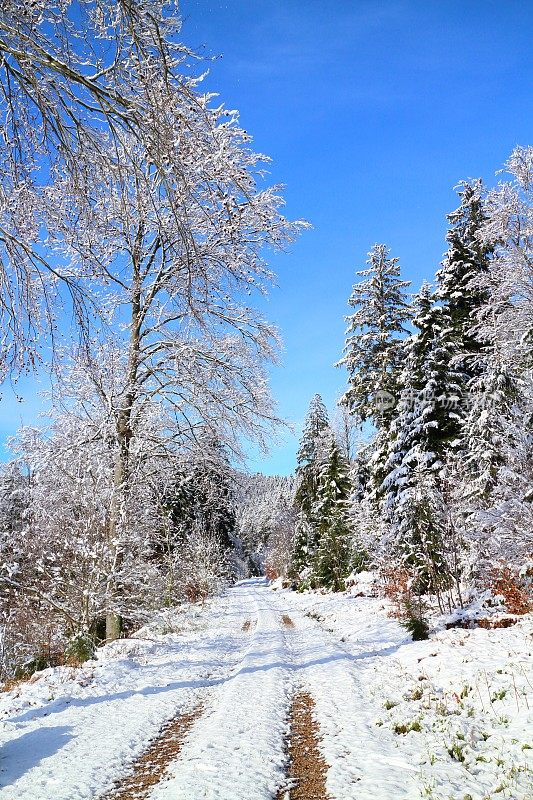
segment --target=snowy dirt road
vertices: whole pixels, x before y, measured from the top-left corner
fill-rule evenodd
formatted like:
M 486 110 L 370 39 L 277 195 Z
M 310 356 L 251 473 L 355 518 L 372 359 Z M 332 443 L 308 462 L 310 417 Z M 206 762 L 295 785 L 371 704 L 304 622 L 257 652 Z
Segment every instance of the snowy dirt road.
M 275 797 L 277 788 L 284 782 L 287 717 L 291 695 L 298 689 L 307 689 L 314 698 L 322 737 L 322 750 L 330 767 L 327 786 L 333 798 L 376 798 L 376 790 L 387 791 L 382 797 L 406 797 L 413 768 L 406 760 L 398 757 L 393 733 L 378 730 L 373 723 L 377 709 L 370 704 L 361 674 L 374 659 L 397 648 L 406 635 L 394 622 L 390 627 L 397 637 L 369 650 L 365 641 L 355 653 L 341 646 L 293 601 L 291 593 L 275 594 L 261 581 L 246 581 L 231 591 L 230 596 L 239 620 L 244 616 L 249 640 L 239 664 L 212 694 L 210 707 L 195 726 L 169 776 L 151 795 L 155 800 L 198 797 L 243 800 Z
M 406 688 L 409 682 L 397 679 L 402 653 L 417 648 L 375 598 L 329 599 L 272 591 L 262 579 L 243 581 L 203 608 L 194 606 L 177 613 L 167 611 L 159 621 L 143 629 L 136 638 L 103 647 L 98 660 L 77 671 L 64 668 L 46 671 L 35 681 L 0 697 L 0 800 L 86 800 L 99 798 L 111 790 L 115 781 L 126 775 L 165 722 L 198 708 L 202 708 L 160 781 L 143 796 L 158 800 L 273 800 L 287 780 L 287 722 L 292 695 L 301 689 L 312 696 L 322 755 L 328 766 L 326 789 L 331 800 L 412 800 L 426 796 L 421 778 L 425 740 L 419 732 L 401 738 L 391 725 L 383 724 L 383 700 L 395 687 Z M 454 791 L 442 796 L 463 799 L 461 763 L 445 773 L 457 773 Z M 426 656 L 425 650 L 417 650 L 416 663 Z M 336 624 L 346 609 L 353 615 Z M 331 621 L 319 611 L 331 608 Z M 519 792 L 509 797 L 527 797 Z

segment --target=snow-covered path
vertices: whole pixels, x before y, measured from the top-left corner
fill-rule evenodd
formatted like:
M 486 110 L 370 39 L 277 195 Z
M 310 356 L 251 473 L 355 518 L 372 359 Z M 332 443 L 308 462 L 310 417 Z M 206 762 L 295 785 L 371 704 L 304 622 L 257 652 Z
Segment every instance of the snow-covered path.
M 393 654 L 407 639 L 404 631 L 394 622 L 371 626 L 375 635 L 369 640 L 366 625 L 361 632 L 361 637 L 349 644 L 341 642 L 322 628 L 308 615 L 291 607 L 290 614 L 295 626 L 292 638 L 296 668 L 296 681 L 312 695 L 315 701 L 315 710 L 322 736 L 321 749 L 330 767 L 327 778 L 327 787 L 332 797 L 347 800 L 375 800 L 379 798 L 398 798 L 417 797 L 415 776 L 419 770 L 397 752 L 397 737 L 388 730 L 376 726 L 375 721 L 381 710 L 377 700 L 369 692 L 369 684 L 374 673 L 376 660 Z M 299 598 L 289 596 L 295 603 Z
M 82 671 L 50 670 L 35 685 L 22 688 L 17 710 L 3 726 L 0 768 L 0 798 L 10 800 L 86 800 L 108 790 L 159 729 L 162 722 L 201 703 L 205 709 L 184 744 L 180 757 L 169 769 L 168 778 L 153 790 L 153 800 L 216 798 L 223 800 L 272 799 L 284 778 L 287 716 L 293 688 L 307 686 L 315 698 L 324 738 L 324 753 L 332 766 L 329 782 L 337 797 L 348 798 L 362 775 L 361 748 L 365 730 L 364 685 L 357 680 L 365 652 L 355 658 L 339 647 L 298 605 L 290 593 L 273 593 L 263 580 L 250 580 L 239 583 L 191 621 L 184 631 L 157 637 L 119 642 L 106 648 L 97 666 L 87 665 Z M 398 790 L 397 770 L 405 783 L 406 764 L 399 767 L 387 761 L 392 783 Z M 294 628 L 283 623 L 284 613 L 292 619 Z M 366 760 L 370 756 L 368 739 L 364 744 Z M 384 757 L 378 752 L 376 757 L 381 765 Z
M 239 620 L 245 615 L 248 643 L 240 661 L 212 695 L 210 705 L 192 730 L 179 759 L 170 771 L 171 779 L 157 787 L 152 796 L 156 800 L 170 800 L 200 798 L 218 798 L 226 800 L 249 800 L 274 797 L 277 788 L 283 780 L 284 741 L 290 684 L 293 673 L 291 655 L 276 598 L 263 582 L 251 580 L 241 583 L 229 593 L 233 607 L 239 609 Z
M 145 637 L 117 642 L 100 651 L 98 663 L 88 662 L 82 670 L 58 669 L 45 671 L 36 683 L 23 686 L 10 697 L 5 695 L 0 700 L 0 794 L 3 800 L 89 800 L 110 789 L 113 782 L 144 749 L 148 740 L 156 735 L 163 722 L 201 703 L 209 705 L 210 695 L 240 664 L 246 651 L 248 636 L 240 630 L 252 607 L 252 601 L 245 589 L 236 589 L 203 610 L 192 607 L 174 621 L 170 612 L 159 631 L 147 630 Z
M 424 661 L 424 680 L 429 684 L 429 665 L 437 669 L 437 642 L 412 643 L 398 623 L 390 619 L 380 601 L 374 598 L 326 597 L 274 591 L 261 579 L 243 581 L 204 608 L 190 607 L 179 612 L 168 612 L 133 639 L 115 643 L 102 649 L 98 660 L 77 671 L 64 668 L 43 672 L 38 680 L 0 697 L 0 800 L 88 800 L 100 797 L 128 770 L 165 721 L 201 705 L 202 711 L 185 740 L 180 753 L 149 797 L 153 800 L 272 800 L 284 781 L 288 713 L 293 692 L 302 688 L 314 698 L 322 753 L 328 765 L 327 790 L 333 800 L 416 800 L 424 796 L 424 765 L 429 757 L 425 733 L 398 734 L 386 708 L 398 707 L 405 714 L 416 710 L 419 720 L 429 713 L 428 726 L 434 721 L 432 693 L 442 690 L 415 683 L 429 693 L 429 707 L 412 688 Z M 432 775 L 456 791 L 471 775 L 445 754 Z M 454 649 L 455 631 L 446 632 L 445 657 L 453 661 L 452 679 L 469 654 L 466 647 Z M 490 632 L 481 630 L 481 645 L 486 647 Z M 524 797 L 517 782 L 512 798 Z M 386 701 L 396 693 L 398 697 L 390 707 Z M 469 786 L 471 797 L 476 800 L 478 795 Z
M 375 727 L 375 718 L 380 709 L 370 699 L 366 683 L 367 670 L 372 670 L 373 659 L 388 655 L 408 639 L 405 634 L 393 621 L 381 632 L 379 641 L 367 646 L 365 638 L 356 648 L 343 647 L 298 606 L 298 597 L 292 594 L 272 592 L 263 582 L 253 580 L 242 583 L 232 591 L 233 602 L 243 611 L 247 607 L 251 624 L 249 645 L 239 665 L 213 696 L 211 706 L 195 726 L 178 760 L 171 771 L 172 779 L 161 784 L 151 795 L 155 800 L 198 797 L 222 800 L 251 800 L 275 797 L 277 787 L 283 782 L 284 740 L 290 696 L 296 688 L 307 689 L 314 698 L 322 737 L 322 750 L 330 766 L 327 783 L 331 796 L 342 800 L 416 797 L 413 774 L 419 771 L 397 753 L 397 739 L 392 732 Z M 283 624 L 283 617 L 288 617 L 292 625 Z

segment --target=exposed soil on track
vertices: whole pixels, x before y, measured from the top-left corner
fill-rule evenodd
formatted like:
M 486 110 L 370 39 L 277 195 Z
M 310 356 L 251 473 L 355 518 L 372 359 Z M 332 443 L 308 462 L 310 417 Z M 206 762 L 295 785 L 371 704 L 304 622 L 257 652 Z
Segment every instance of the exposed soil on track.
M 278 794 L 277 800 L 328 800 L 326 789 L 326 778 L 328 766 L 321 754 L 318 745 L 320 734 L 318 725 L 313 718 L 314 701 L 310 694 L 304 692 L 300 692 L 294 696 L 291 706 L 289 722 L 290 728 L 288 747 L 289 762 L 288 779 L 288 788 L 282 789 Z
M 117 782 L 115 788 L 101 798 L 101 800 L 142 800 L 150 794 L 152 788 L 162 780 L 165 772 L 170 763 L 175 760 L 181 749 L 184 740 L 195 722 L 203 712 L 203 707 L 199 705 L 189 713 L 182 714 L 166 723 L 161 729 L 159 735 L 151 741 L 146 751 L 132 764 L 132 773 Z

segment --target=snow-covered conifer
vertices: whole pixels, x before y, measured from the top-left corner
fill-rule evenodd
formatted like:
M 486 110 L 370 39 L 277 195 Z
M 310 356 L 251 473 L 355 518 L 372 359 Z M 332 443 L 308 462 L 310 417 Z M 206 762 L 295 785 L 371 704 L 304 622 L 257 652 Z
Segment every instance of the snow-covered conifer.
M 436 294 L 438 300 L 443 304 L 451 329 L 451 334 L 455 339 L 459 349 L 456 356 L 465 374 L 465 381 L 476 374 L 475 366 L 483 349 L 483 342 L 476 336 L 473 327 L 478 309 L 486 302 L 487 294 L 480 277 L 489 274 L 494 243 L 480 234 L 487 219 L 483 194 L 484 190 L 483 182 L 479 179 L 468 182 L 461 182 L 458 193 L 461 201 L 459 207 L 447 216 L 450 227 L 447 233 L 448 250 L 436 275 L 438 286 Z
M 312 399 L 306 417 L 297 455 L 297 465 L 296 469 L 297 485 L 295 496 L 296 505 L 312 528 L 313 513 L 317 495 L 319 460 L 325 436 L 330 433 L 328 413 L 320 395 L 316 394 Z
M 295 503 L 298 511 L 295 533 L 294 548 L 291 571 L 295 575 L 299 575 L 304 569 L 309 568 L 317 546 L 319 536 L 315 518 L 315 508 L 317 499 L 319 475 L 319 461 L 325 438 L 330 434 L 328 414 L 320 395 L 316 394 L 311 401 L 304 425 L 297 456 Z
M 468 453 L 463 476 L 462 497 L 477 552 L 478 571 L 490 571 L 497 559 L 502 558 L 519 568 L 532 546 L 532 496 L 530 487 L 533 473 L 531 458 L 533 391 L 531 376 L 533 361 L 533 267 L 533 147 L 516 147 L 506 165 L 512 180 L 503 181 L 487 193 L 485 201 L 485 218 L 480 230 L 481 241 L 494 249 L 489 271 L 480 273 L 469 283 L 472 291 L 484 297 L 484 302 L 477 310 L 471 334 L 484 343 L 484 348 L 476 376 L 469 383 L 471 407 L 464 426 L 465 449 Z
M 317 495 L 313 515 L 318 533 L 318 544 L 312 567 L 312 582 L 338 592 L 344 589 L 344 581 L 349 571 L 351 534 L 349 522 L 348 506 L 351 490 L 350 467 L 331 432 L 325 440 L 318 458 L 318 476 Z
M 479 369 L 479 375 L 469 381 L 468 410 L 464 420 L 461 447 L 464 457 L 463 466 L 464 496 L 471 501 L 476 500 L 485 503 L 490 496 L 497 482 L 500 469 L 505 464 L 505 459 L 516 438 L 516 402 L 520 406 L 519 392 L 522 384 L 515 372 L 508 369 L 506 365 L 498 356 L 495 350 L 489 355 L 485 357 Z
M 387 460 L 379 473 L 379 464 L 373 468 L 382 481 L 384 514 L 390 525 L 393 547 L 417 575 L 421 587 L 437 589 L 448 580 L 445 565 L 445 527 L 441 521 L 447 517 L 443 488 L 447 458 L 453 453 L 460 414 L 458 407 L 461 400 L 460 375 L 454 365 L 455 341 L 448 336 L 449 328 L 442 308 L 436 305 L 429 285 L 425 284 L 416 299 L 413 323 L 416 331 L 405 343 L 405 361 L 402 376 L 403 388 L 391 426 Z M 442 579 L 442 584 L 436 583 L 438 574 Z
M 314 506 L 314 515 L 320 532 L 327 529 L 333 516 L 346 513 L 348 500 L 351 492 L 350 469 L 348 462 L 342 453 L 332 432 L 328 432 L 319 451 L 317 461 L 317 494 Z
M 450 588 L 452 581 L 451 571 L 447 559 L 447 540 L 449 532 L 446 502 L 442 490 L 441 482 L 431 467 L 425 464 L 426 453 L 413 450 L 410 454 L 410 469 L 408 479 L 399 494 L 395 510 L 396 518 L 396 533 L 393 552 L 399 557 L 401 562 L 414 576 L 413 586 L 417 593 L 429 592 L 439 594 L 442 590 Z
M 302 434 L 297 454 L 297 470 L 301 471 L 311 464 L 315 463 L 322 433 L 329 427 L 329 419 L 327 410 L 319 394 L 315 394 L 310 403 L 308 411 L 305 420 Z
M 399 258 L 390 258 L 388 248 L 383 244 L 375 244 L 368 255 L 368 268 L 357 273 L 364 280 L 354 285 L 348 304 L 358 310 L 347 318 L 346 340 L 343 358 L 337 363 L 348 369 L 348 388 L 340 401 L 360 423 L 370 419 L 378 427 L 388 425 L 398 388 L 398 371 L 401 364 L 401 341 L 411 314 L 408 298 L 405 290 L 411 283 L 400 278 Z

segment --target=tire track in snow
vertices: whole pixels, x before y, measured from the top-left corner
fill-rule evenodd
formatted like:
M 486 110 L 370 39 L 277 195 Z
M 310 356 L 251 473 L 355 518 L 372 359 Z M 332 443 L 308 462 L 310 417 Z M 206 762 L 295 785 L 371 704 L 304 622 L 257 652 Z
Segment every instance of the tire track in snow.
M 328 800 L 326 789 L 326 777 L 329 767 L 319 749 L 321 731 L 314 714 L 315 703 L 312 695 L 302 689 L 302 677 L 299 673 L 299 665 L 297 659 L 297 650 L 294 645 L 294 634 L 295 624 L 292 618 L 280 604 L 280 597 L 267 590 L 264 595 L 263 600 L 272 614 L 276 615 L 284 628 L 283 636 L 290 659 L 290 701 L 287 712 L 284 746 L 286 759 L 284 780 L 278 788 L 275 800 Z
M 295 623 L 295 629 L 291 636 L 295 662 L 295 682 L 311 694 L 315 702 L 314 718 L 319 725 L 321 733 L 319 749 L 329 766 L 327 781 L 328 795 L 334 800 L 377 800 L 385 797 L 389 800 L 418 800 L 420 795 L 416 779 L 419 770 L 399 755 L 394 734 L 374 724 L 381 710 L 366 689 L 365 672 L 372 669 L 372 660 L 379 657 L 379 652 L 351 652 L 337 643 L 333 636 L 325 631 L 292 603 L 290 594 L 284 592 L 277 601 L 285 600 L 283 612 L 290 614 Z
M 387 733 L 377 729 L 374 723 L 376 709 L 368 710 L 364 674 L 375 653 L 352 654 L 293 605 L 289 594 L 276 595 L 260 580 L 244 581 L 228 593 L 229 611 L 246 634 L 244 651 L 232 651 L 224 660 L 229 669 L 227 676 L 216 681 L 203 715 L 198 719 L 181 747 L 180 758 L 172 764 L 150 795 L 151 800 L 198 800 L 205 798 L 221 800 L 268 800 L 285 795 L 278 788 L 286 784 L 286 760 L 287 722 L 291 697 L 308 694 L 311 703 L 315 701 L 311 723 L 320 725 L 319 754 L 330 765 L 327 777 L 328 795 L 335 800 L 376 800 L 386 783 L 388 799 L 419 797 L 411 792 L 409 773 L 413 768 L 394 753 L 395 742 L 385 741 Z M 309 751 L 298 768 L 307 770 Z M 320 794 L 302 794 L 301 798 L 319 798 Z M 311 753 L 311 764 L 318 760 Z
M 291 703 L 289 722 L 289 732 L 287 746 L 289 763 L 288 768 L 288 783 L 278 791 L 277 800 L 327 800 L 326 787 L 326 778 L 328 766 L 320 752 L 319 748 L 320 730 L 312 714 L 315 704 L 313 698 L 306 692 L 299 691 L 294 696 Z
M 227 593 L 237 614 L 256 619 L 255 628 L 249 632 L 249 644 L 239 663 L 212 695 L 212 702 L 194 726 L 183 746 L 179 759 L 169 768 L 167 780 L 158 785 L 150 796 L 152 800 L 256 800 L 272 800 L 284 778 L 285 756 L 284 743 L 293 663 L 277 605 L 271 602 L 272 594 L 263 580 L 249 580 L 239 584 Z
M 169 764 L 178 756 L 185 738 L 203 710 L 203 706 L 199 705 L 189 713 L 181 714 L 163 726 L 157 737 L 152 740 L 149 746 L 142 755 L 133 764 L 131 773 L 118 781 L 115 789 L 103 796 L 101 800 L 143 800 L 148 797 L 154 785 L 161 781 Z
M 227 595 L 212 602 L 206 615 L 191 613 L 201 627 L 184 629 L 161 639 L 120 640 L 109 646 L 97 663 L 90 662 L 75 675 L 67 679 L 65 669 L 52 671 L 49 679 L 46 674 L 23 694 L 20 703 L 14 698 L 11 713 L 0 720 L 0 798 L 8 800 L 93 800 L 112 788 L 114 780 L 120 779 L 143 754 L 149 741 L 178 714 L 187 714 L 199 704 L 207 706 L 210 698 L 240 662 L 250 637 L 239 630 L 243 620 L 256 608 L 251 600 L 234 608 Z M 89 681 L 82 680 L 85 674 L 91 675 Z

